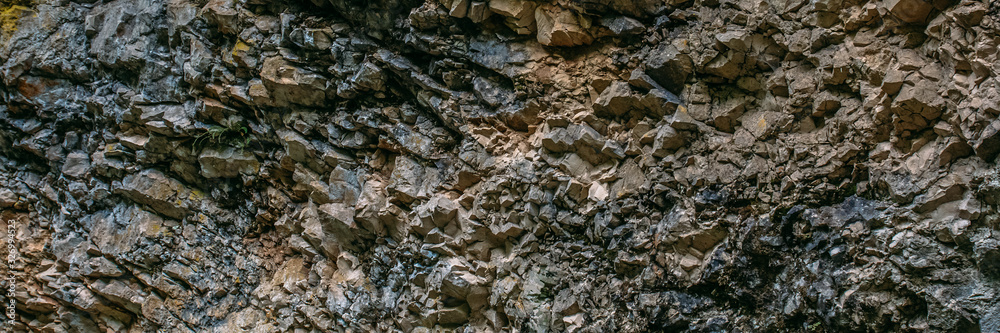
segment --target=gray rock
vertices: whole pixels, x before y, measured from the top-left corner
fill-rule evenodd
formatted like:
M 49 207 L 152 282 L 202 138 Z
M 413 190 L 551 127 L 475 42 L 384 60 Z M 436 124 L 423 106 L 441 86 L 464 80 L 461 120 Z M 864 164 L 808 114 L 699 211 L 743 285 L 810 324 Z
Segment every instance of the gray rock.
M 253 175 L 259 170 L 260 164 L 257 158 L 250 153 L 229 147 L 221 150 L 213 149 L 206 149 L 199 155 L 198 160 L 201 167 L 201 175 L 207 178 L 230 178 L 237 177 L 242 174 L 249 175 Z
M 635 35 L 645 31 L 645 26 L 640 22 L 632 18 L 624 16 L 612 16 L 610 17 L 605 17 L 601 18 L 600 23 L 611 31 L 614 35 L 621 36 Z
M 645 72 L 662 86 L 672 93 L 679 94 L 684 88 L 685 83 L 694 70 L 691 58 L 687 55 L 682 53 L 674 46 L 667 44 L 661 44 L 645 61 Z
M 630 111 L 638 102 L 638 98 L 634 96 L 629 84 L 623 81 L 615 81 L 602 92 L 599 97 L 595 100 L 593 105 L 595 114 L 602 117 L 618 117 L 623 115 Z
M 67 155 L 62 168 L 62 173 L 73 178 L 81 178 L 88 174 L 91 168 L 90 157 L 88 154 L 81 152 L 74 152 Z
M 177 219 L 181 219 L 191 213 L 192 204 L 187 198 L 196 198 L 200 196 L 180 182 L 167 176 L 155 169 L 146 169 L 139 173 L 127 176 L 122 181 L 122 186 L 114 191 L 121 194 L 137 203 L 149 206 L 152 209 L 166 216 Z
M 271 57 L 264 61 L 260 71 L 263 83 L 267 88 L 268 96 L 273 99 L 271 103 L 279 107 L 284 107 L 294 104 L 313 107 L 326 106 L 326 91 L 328 87 L 328 81 L 323 77 L 292 65 L 280 57 Z

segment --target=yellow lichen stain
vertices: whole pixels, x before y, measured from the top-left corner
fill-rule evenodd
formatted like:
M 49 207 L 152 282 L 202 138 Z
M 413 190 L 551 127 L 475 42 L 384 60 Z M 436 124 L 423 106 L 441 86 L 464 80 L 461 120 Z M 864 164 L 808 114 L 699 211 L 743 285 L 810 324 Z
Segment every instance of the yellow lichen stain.
M 688 113 L 686 106 L 680 105 L 678 106 L 677 107 L 677 112 Z
M 224 55 L 224 61 L 237 66 L 236 62 L 238 57 L 244 56 L 251 49 L 251 45 L 245 43 L 242 39 L 238 39 L 232 50 L 229 55 Z
M 233 55 L 236 55 L 236 52 L 241 52 L 250 51 L 250 47 L 251 46 L 246 43 L 244 43 L 242 39 L 236 41 L 236 45 L 233 46 Z
M 239 51 L 240 52 L 244 52 L 249 51 L 251 47 L 240 39 L 241 40 L 237 40 L 236 44 L 234 45 L 233 52 L 233 56 L 237 56 Z
M 12 34 L 17 31 L 17 22 L 24 13 L 25 12 L 34 12 L 30 8 L 19 5 L 11 5 L 8 7 L 0 9 L 0 30 L 2 33 L 5 40 Z
M 766 125 L 766 120 L 763 118 L 761 118 L 758 122 L 758 127 L 763 128 L 761 129 L 766 128 L 767 124 Z

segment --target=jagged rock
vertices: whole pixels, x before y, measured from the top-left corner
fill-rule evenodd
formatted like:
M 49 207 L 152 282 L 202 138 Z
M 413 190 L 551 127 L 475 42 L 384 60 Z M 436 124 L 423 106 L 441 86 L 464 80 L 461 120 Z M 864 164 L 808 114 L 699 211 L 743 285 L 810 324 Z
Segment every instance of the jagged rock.
M 105 211 L 94 216 L 92 220 L 92 240 L 97 249 L 102 253 L 111 256 L 130 256 L 136 253 L 137 247 L 143 239 L 162 235 L 164 226 L 164 219 L 156 215 L 134 206 L 126 208 L 117 207 L 112 211 Z M 134 259 L 127 257 L 130 261 Z M 139 263 L 144 263 L 142 259 Z
M 420 189 L 423 182 L 424 170 L 422 166 L 411 158 L 400 155 L 395 160 L 395 167 L 392 172 L 388 188 L 390 192 L 394 194 L 394 198 L 404 203 L 409 203 L 416 199 L 420 194 Z
M 904 84 L 899 93 L 893 101 L 892 111 L 899 117 L 896 127 L 902 130 L 919 130 L 930 126 L 941 114 L 945 101 L 938 94 L 936 85 L 928 80 L 921 80 L 912 85 Z
M 75 152 L 67 155 L 62 168 L 62 173 L 75 178 L 80 178 L 86 175 L 90 170 L 91 166 L 90 161 L 90 157 L 88 154 L 80 152 Z
M 682 134 L 674 130 L 674 127 L 670 126 L 660 126 L 656 131 L 656 135 L 653 142 L 653 155 L 657 157 L 664 157 L 672 151 L 683 146 L 685 144 L 685 140 Z
M 983 129 L 979 139 L 975 142 L 974 147 L 976 155 L 983 159 L 983 160 L 993 162 L 998 154 L 1000 154 L 1000 120 L 995 120 Z
M 240 22 L 238 17 L 239 13 L 236 9 L 232 0 L 211 0 L 203 7 L 200 14 L 206 18 L 210 24 L 215 25 L 220 32 L 227 34 L 235 34 L 241 31 L 239 26 Z
M 256 173 L 259 169 L 259 162 L 257 158 L 248 152 L 229 147 L 221 150 L 213 149 L 206 149 L 199 155 L 198 160 L 201 167 L 201 175 L 207 178 L 232 178 L 244 174 L 251 175 Z
M 600 23 L 611 31 L 615 35 L 620 36 L 635 35 L 644 32 L 645 26 L 640 22 L 632 18 L 624 16 L 613 16 L 601 18 Z
M 321 107 L 326 105 L 326 91 L 329 87 L 326 79 L 319 75 L 294 66 L 279 57 L 271 57 L 264 60 L 260 73 L 261 79 L 274 106 L 285 107 L 294 104 L 313 107 Z
M 420 30 L 428 30 L 438 27 L 447 22 L 448 13 L 441 5 L 436 2 L 425 2 L 422 6 L 412 9 L 408 17 L 411 25 Z
M 490 17 L 493 12 L 489 10 L 489 8 L 486 2 L 472 1 L 469 7 L 468 12 L 466 16 L 475 23 L 480 23 L 484 21 Z
M 745 59 L 745 54 L 736 50 L 730 49 L 714 58 L 709 63 L 705 65 L 705 72 L 714 75 L 719 76 L 723 78 L 732 80 L 741 75 L 744 67 Z
M 628 83 L 623 81 L 615 81 L 610 84 L 600 95 L 594 102 L 594 111 L 596 115 L 604 117 L 616 117 L 624 115 L 632 109 L 639 99 L 634 96 Z
M 109 300 L 131 312 L 141 315 L 141 306 L 145 300 L 139 293 L 136 286 L 130 286 L 119 280 L 113 280 L 109 281 L 103 280 L 96 280 L 88 286 L 96 293 L 102 297 Z
M 930 2 L 921 0 L 890 0 L 885 2 L 885 5 L 889 10 L 892 15 L 907 23 L 926 23 L 930 19 L 929 15 L 934 9 L 934 4 Z
M 674 113 L 682 103 L 682 102 L 677 96 L 670 92 L 662 89 L 654 88 L 642 97 L 641 102 L 646 110 L 649 110 L 649 114 L 653 119 L 664 117 L 662 116 Z
M 688 55 L 681 53 L 675 46 L 668 44 L 661 44 L 645 61 L 645 72 L 666 89 L 673 93 L 678 94 L 684 89 L 684 85 L 688 78 L 693 72 L 693 64 L 691 59 Z
M 536 5 L 533 1 L 517 0 L 489 0 L 488 4 L 490 10 L 501 15 L 505 16 L 505 24 L 519 34 L 525 35 L 536 32 L 536 18 L 535 11 Z
M 1000 242 L 995 240 L 1000 174 L 993 165 L 1000 151 L 996 79 L 998 14 L 987 1 L 947 0 L 725 2 L 712 0 L 545 2 L 516 0 L 352 1 L 52 1 L 15 1 L 0 8 L 0 228 L 6 227 L 18 256 L 5 272 L 15 288 L 6 298 L 17 305 L 12 331 L 37 332 L 316 332 L 339 331 L 766 332 L 783 330 L 873 332 L 996 332 L 1000 327 L 995 281 L 1000 275 Z
M 165 175 L 160 171 L 153 169 L 146 169 L 139 173 L 127 176 L 122 181 L 122 187 L 114 191 L 140 204 L 147 205 L 154 210 L 166 216 L 177 219 L 181 219 L 191 213 L 192 204 L 186 200 L 197 199 L 204 196 L 189 189 L 182 183 Z
M 541 5 L 536 8 L 534 14 L 537 27 L 537 38 L 538 42 L 544 45 L 555 46 L 567 46 L 586 45 L 592 43 L 593 39 L 584 27 L 581 26 L 580 17 L 574 13 L 561 7 L 552 5 Z M 589 26 L 589 21 L 581 24 Z
M 379 67 L 367 61 L 366 63 L 362 64 L 361 68 L 352 79 L 352 83 L 365 90 L 381 91 L 385 90 L 385 80 L 386 80 L 384 72 Z

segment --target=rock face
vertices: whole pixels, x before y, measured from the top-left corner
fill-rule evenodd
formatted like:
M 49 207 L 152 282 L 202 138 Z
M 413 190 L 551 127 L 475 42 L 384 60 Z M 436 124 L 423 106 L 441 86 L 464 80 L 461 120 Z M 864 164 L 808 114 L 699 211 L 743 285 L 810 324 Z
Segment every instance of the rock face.
M 208 0 L 13 0 L 0 5 L 0 232 L 17 252 L 0 266 L 0 304 L 14 304 L 14 332 L 997 332 L 1000 328 L 1000 167 L 1000 85 L 997 74 L 1000 9 L 996 2 L 967 0 L 567 1 L 490 0 L 264 1 Z

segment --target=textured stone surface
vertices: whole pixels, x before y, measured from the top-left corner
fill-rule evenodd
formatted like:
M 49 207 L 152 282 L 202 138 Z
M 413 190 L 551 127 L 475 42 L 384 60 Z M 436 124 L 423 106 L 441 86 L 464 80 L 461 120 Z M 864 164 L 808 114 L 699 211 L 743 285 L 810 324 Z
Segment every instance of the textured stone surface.
M 0 265 L 1 304 L 15 304 L 14 332 L 996 332 L 1000 327 L 997 281 L 1000 276 L 1000 171 L 1000 96 L 996 74 L 999 9 L 995 2 L 964 0 L 577 1 L 473 0 L 282 1 L 14 0 L 0 5 L 0 229 L 18 252 L 13 265 Z

